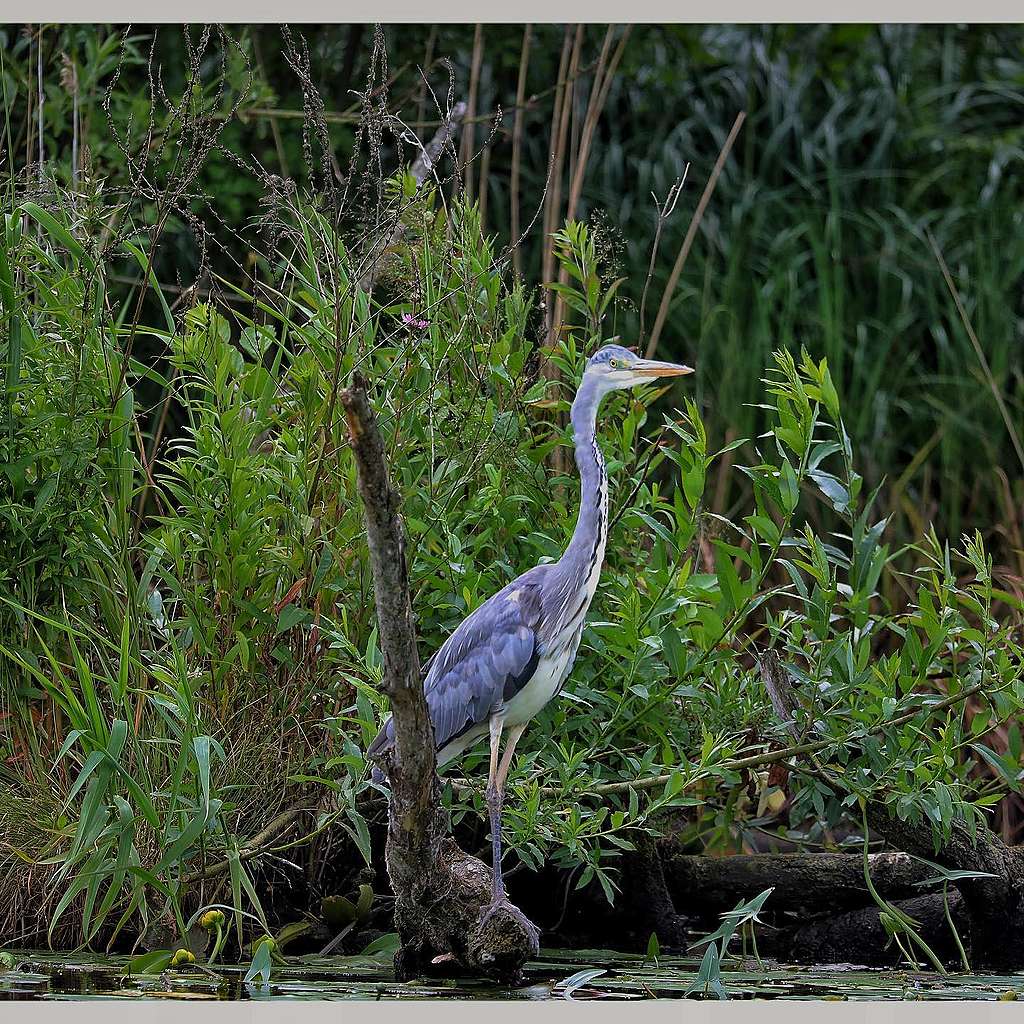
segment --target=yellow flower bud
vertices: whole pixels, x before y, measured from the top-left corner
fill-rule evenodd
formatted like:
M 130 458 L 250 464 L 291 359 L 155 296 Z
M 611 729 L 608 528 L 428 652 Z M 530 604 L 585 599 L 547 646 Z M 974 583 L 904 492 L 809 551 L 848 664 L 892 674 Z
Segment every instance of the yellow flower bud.
M 219 927 L 223 927 L 225 920 L 223 912 L 217 909 L 211 909 L 201 916 L 199 922 L 201 927 L 207 931 L 212 931 Z

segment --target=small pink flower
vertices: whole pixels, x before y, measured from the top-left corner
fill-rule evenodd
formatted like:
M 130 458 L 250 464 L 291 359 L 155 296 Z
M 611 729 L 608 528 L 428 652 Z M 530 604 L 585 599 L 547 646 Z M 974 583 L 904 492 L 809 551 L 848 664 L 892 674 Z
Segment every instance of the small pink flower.
M 430 325 L 428 320 L 420 319 L 409 313 L 402 313 L 402 322 L 406 327 L 424 330 Z

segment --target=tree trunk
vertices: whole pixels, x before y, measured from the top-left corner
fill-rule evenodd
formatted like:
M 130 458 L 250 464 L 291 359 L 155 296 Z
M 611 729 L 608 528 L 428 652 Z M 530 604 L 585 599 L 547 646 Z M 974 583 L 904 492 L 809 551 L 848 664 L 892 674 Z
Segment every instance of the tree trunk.
M 534 950 L 532 938 L 513 914 L 499 909 L 482 927 L 480 921 L 491 900 L 491 869 L 459 849 L 452 838 L 440 804 L 433 730 L 422 686 L 408 580 L 398 494 L 389 480 L 383 444 L 367 398 L 365 381 L 356 373 L 350 388 L 341 393 L 364 506 L 383 665 L 382 688 L 391 700 L 395 731 L 395 751 L 389 776 L 391 787 L 386 865 L 396 899 L 395 922 L 402 942 L 395 965 L 399 978 L 407 978 L 426 969 L 439 958 L 454 958 L 466 968 L 504 979 L 514 978 Z

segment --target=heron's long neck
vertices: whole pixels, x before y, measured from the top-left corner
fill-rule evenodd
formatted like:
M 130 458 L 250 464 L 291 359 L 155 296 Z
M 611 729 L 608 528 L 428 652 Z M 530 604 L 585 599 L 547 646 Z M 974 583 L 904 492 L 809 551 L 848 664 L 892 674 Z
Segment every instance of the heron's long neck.
M 573 536 L 557 567 L 564 580 L 567 595 L 576 589 L 585 590 L 590 585 L 587 603 L 591 597 L 603 560 L 608 524 L 608 493 L 605 463 L 595 435 L 597 411 L 603 394 L 596 380 L 585 377 L 572 406 L 571 419 L 575 437 L 575 455 L 581 478 L 581 504 Z

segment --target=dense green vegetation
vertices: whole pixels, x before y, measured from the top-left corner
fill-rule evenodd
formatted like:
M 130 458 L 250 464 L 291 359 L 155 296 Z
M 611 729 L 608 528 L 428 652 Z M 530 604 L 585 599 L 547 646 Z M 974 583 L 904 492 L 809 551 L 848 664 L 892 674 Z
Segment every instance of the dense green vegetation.
M 433 133 L 438 109 L 406 63 L 425 59 L 346 28 L 311 34 L 310 48 L 279 30 L 157 36 L 83 27 L 11 34 L 4 40 L 7 161 L 0 284 L 4 394 L 0 470 L 0 940 L 129 945 L 149 925 L 166 920 L 179 942 L 213 905 L 225 906 L 231 955 L 332 893 L 352 896 L 351 918 L 386 929 L 386 901 L 358 902 L 376 862 L 370 833 L 379 812 L 362 754 L 385 709 L 362 517 L 338 394 L 355 368 L 369 376 L 404 503 L 414 601 L 424 653 L 515 573 L 560 553 L 573 527 L 576 492 L 565 413 L 585 356 L 615 334 L 645 344 L 694 206 L 737 111 L 748 112 L 674 292 L 658 350 L 696 363 L 695 388 L 614 396 L 600 430 L 614 485 L 608 564 L 568 693 L 527 732 L 507 802 L 510 846 L 527 868 L 554 867 L 596 900 L 614 900 L 621 864 L 643 834 L 673 828 L 686 849 L 736 850 L 771 839 L 813 848 L 860 841 L 864 807 L 926 832 L 938 851 L 960 830 L 1015 832 L 1022 770 L 1021 479 L 1015 448 L 1024 430 L 1020 292 L 1019 31 L 1015 29 L 636 29 L 628 39 L 596 28 L 564 35 L 566 68 L 579 67 L 561 153 L 564 185 L 515 253 L 508 246 L 511 178 L 520 180 L 523 231 L 542 198 L 563 31 L 533 29 L 521 147 L 499 135 L 467 169 L 445 155 L 436 180 L 417 188 L 396 116 Z M 424 45 L 454 60 L 455 87 L 481 114 L 516 97 L 521 29 L 424 31 Z M 472 835 L 482 808 L 479 751 L 448 793 L 457 827 Z M 340 119 L 319 106 L 336 76 L 366 94 Z M 889 914 L 908 956 L 923 952 L 912 923 Z M 669 191 L 689 161 L 688 179 L 670 214 Z M 425 60 L 443 105 L 445 70 Z M 604 108 L 587 106 L 604 74 Z M 558 296 L 562 329 L 546 331 Z
M 607 68 L 624 34 L 593 25 L 582 31 L 578 56 L 574 26 L 533 26 L 524 62 L 521 27 L 421 26 L 386 30 L 387 61 L 374 66 L 375 81 L 390 83 L 385 109 L 427 139 L 447 101 L 450 61 L 453 98 L 473 101 L 473 142 L 463 133 L 458 152 L 478 156 L 458 181 L 481 205 L 485 228 L 509 242 L 513 203 L 524 242 L 516 261 L 531 286 L 552 272 L 549 237 L 564 216 L 598 218 L 621 285 L 611 330 L 633 340 L 640 327 L 640 309 L 660 206 L 689 163 L 685 190 L 662 230 L 643 320 L 649 334 L 672 265 L 721 146 L 740 110 L 747 114 L 671 298 L 660 349 L 696 361 L 699 404 L 714 438 L 753 435 L 764 427 L 757 380 L 775 348 L 807 346 L 829 359 L 870 486 L 884 480 L 883 505 L 901 539 L 914 539 L 933 521 L 941 535 L 956 536 L 978 524 L 1006 569 L 1022 577 L 1020 522 L 1022 436 L 1020 107 L 1024 77 L 1020 28 L 1015 26 L 657 26 L 632 28 L 610 82 L 586 154 L 581 151 L 595 72 Z M 357 102 L 370 74 L 371 27 L 307 27 L 308 71 L 296 33 L 292 52 L 277 26 L 244 28 L 230 39 L 171 29 L 150 33 L 104 28 L 77 26 L 32 33 L 11 27 L 4 34 L 3 82 L 15 170 L 44 158 L 50 177 L 69 182 L 101 181 L 108 199 L 186 177 L 180 153 L 196 153 L 194 180 L 180 182 L 188 202 L 168 213 L 154 257 L 158 279 L 171 286 L 219 287 L 217 273 L 237 283 L 272 274 L 273 261 L 253 225 L 266 209 L 264 171 L 319 188 L 338 185 L 357 146 L 366 147 Z M 181 96 L 191 59 L 200 61 L 203 122 L 189 129 L 158 99 L 145 180 L 137 175 L 150 122 L 149 67 L 171 97 Z M 307 158 L 302 78 L 321 95 L 332 156 Z M 951 269 L 993 376 L 988 380 L 942 277 L 927 231 Z M 566 40 L 576 69 L 563 147 L 556 121 L 560 61 Z M 399 125 L 393 121 L 380 132 L 381 167 L 396 166 Z M 738 501 L 742 483 L 727 479 L 713 489 L 716 512 L 725 513 Z M 553 178 L 542 210 L 551 159 L 561 160 L 562 186 Z M 45 97 L 41 122 L 36 98 L 41 56 Z M 372 206 L 372 193 L 349 210 L 356 221 Z M 580 170 L 579 199 L 569 208 L 575 171 Z M 152 194 L 147 224 L 161 221 Z M 203 141 L 216 128 L 218 149 Z

